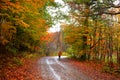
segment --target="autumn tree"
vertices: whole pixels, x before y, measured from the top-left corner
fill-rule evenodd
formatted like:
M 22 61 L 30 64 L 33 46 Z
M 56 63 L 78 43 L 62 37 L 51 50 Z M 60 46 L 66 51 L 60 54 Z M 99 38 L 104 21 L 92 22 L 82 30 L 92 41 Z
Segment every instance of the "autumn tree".
M 103 60 L 105 61 L 106 57 L 108 62 L 113 62 L 113 57 L 112 59 L 113 53 L 117 50 L 114 50 L 115 46 L 114 47 L 114 42 L 116 42 L 114 35 L 116 35 L 114 31 L 113 31 L 114 29 L 115 17 L 113 16 L 119 14 L 119 4 L 115 4 L 116 1 L 114 0 L 102 0 L 104 1 L 98 0 L 67 0 L 63 0 L 68 3 L 71 8 L 71 12 L 70 15 L 72 24 L 74 24 L 75 28 L 80 27 L 81 27 L 84 32 L 83 35 L 83 40 L 82 38 L 83 43 L 84 57 L 88 58 L 88 59 Z M 84 34 L 88 35 L 85 38 Z M 69 41 L 66 42 L 69 44 Z M 70 34 L 69 36 L 71 36 Z M 111 34 L 112 33 L 114 34 Z
M 50 21 L 50 17 L 47 13 L 45 5 L 46 6 L 52 5 L 53 1 L 51 0 L 43 0 L 45 1 L 37 0 L 26 0 L 28 1 L 20 0 L 1 0 L 0 3 L 0 36 L 0 41 L 1 51 L 5 51 L 6 50 L 10 52 L 15 53 L 18 51 L 24 51 L 29 50 L 34 51 L 36 46 L 40 46 L 40 43 L 42 43 L 41 38 L 44 36 L 47 29 L 48 27 L 49 29 L 49 24 L 46 22 L 49 20 L 45 20 L 49 18 Z M 46 19 L 45 16 L 47 15 L 48 15 Z

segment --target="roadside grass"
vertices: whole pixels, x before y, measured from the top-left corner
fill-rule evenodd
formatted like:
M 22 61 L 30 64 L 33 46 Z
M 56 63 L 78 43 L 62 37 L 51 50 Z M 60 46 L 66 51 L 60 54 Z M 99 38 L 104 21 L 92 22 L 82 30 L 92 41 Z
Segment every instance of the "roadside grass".
M 115 63 L 116 65 L 117 61 L 117 56 L 118 55 L 114 54 L 112 56 L 113 63 Z M 108 63 L 107 57 L 105 57 L 105 62 Z

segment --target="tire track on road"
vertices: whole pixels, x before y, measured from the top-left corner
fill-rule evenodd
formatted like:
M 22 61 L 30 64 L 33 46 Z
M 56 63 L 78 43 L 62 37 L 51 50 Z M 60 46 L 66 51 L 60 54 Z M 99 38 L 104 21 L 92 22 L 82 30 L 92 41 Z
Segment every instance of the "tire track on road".
M 56 79 L 57 80 L 61 80 L 61 78 L 55 71 L 51 66 L 49 61 L 48 60 L 47 58 L 46 61 L 46 62 L 49 67 L 50 71 L 52 72 Z
M 71 65 L 69 60 L 65 61 L 67 60 L 63 58 L 60 59 L 62 60 L 58 60 L 58 57 L 44 57 L 44 59 L 43 57 L 41 61 L 40 61 L 43 75 L 43 79 L 46 80 L 93 80 L 91 79 L 82 73 L 81 70 L 79 70 L 73 66 Z

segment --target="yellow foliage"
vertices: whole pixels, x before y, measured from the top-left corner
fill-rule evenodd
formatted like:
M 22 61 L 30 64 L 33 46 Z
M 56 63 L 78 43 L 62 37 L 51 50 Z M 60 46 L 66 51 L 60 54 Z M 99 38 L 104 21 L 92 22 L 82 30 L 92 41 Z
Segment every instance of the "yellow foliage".
M 7 44 L 9 41 L 2 36 L 0 38 L 0 43 L 3 45 Z
M 16 28 L 13 26 L 12 26 L 10 22 L 5 23 L 1 24 L 1 35 L 10 40 L 12 40 L 13 33 L 14 35 L 16 32 Z
M 32 6 L 36 8 L 40 8 L 43 7 L 48 0 L 26 0 L 26 2 L 32 5 Z
M 19 22 L 18 20 L 18 24 L 26 28 L 28 28 L 30 26 L 26 23 L 22 21 L 24 20 L 20 20 Z
M 16 28 L 13 26 L 12 25 L 10 22 L 5 22 L 7 23 L 2 23 L 0 27 L 1 27 L 1 34 L 0 39 L 2 44 L 5 45 L 6 44 L 13 39 L 14 39 L 13 35 L 16 34 Z

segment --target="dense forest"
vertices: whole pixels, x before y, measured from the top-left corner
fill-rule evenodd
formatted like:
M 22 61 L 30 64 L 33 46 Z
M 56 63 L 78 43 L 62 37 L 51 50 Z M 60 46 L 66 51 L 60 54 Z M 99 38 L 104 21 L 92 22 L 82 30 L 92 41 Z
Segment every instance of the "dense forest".
M 69 24 L 63 24 L 62 26 L 64 34 L 64 40 L 66 44 L 70 44 L 69 45 L 67 49 L 67 52 L 73 56 L 81 60 L 92 60 L 100 62 L 104 62 L 106 66 L 107 66 L 113 69 L 113 63 L 118 64 L 120 68 L 120 43 L 119 45 L 120 39 L 120 32 L 119 34 L 120 26 L 120 18 L 119 20 L 120 14 L 120 2 L 116 0 L 69 0 L 64 0 L 70 7 L 71 8 L 69 16 L 68 16 L 71 23 Z
M 68 13 L 66 14 L 60 11 L 56 12 L 56 14 L 58 14 L 53 17 L 49 11 L 50 6 L 54 9 L 60 9 L 58 8 L 63 6 L 61 5 L 57 3 L 56 4 L 54 0 L 0 0 L 0 55 L 1 63 L 0 61 L 1 66 L 0 67 L 1 68 L 5 65 L 3 60 L 7 58 L 8 55 L 11 55 L 18 65 L 22 62 L 19 58 L 15 58 L 16 56 L 25 52 L 28 52 L 33 54 L 35 53 L 44 54 L 48 56 L 49 53 L 55 53 L 61 50 L 63 52 L 73 58 L 84 61 L 93 61 L 104 65 L 103 69 L 104 69 L 105 72 L 114 73 L 120 73 L 120 19 L 120 1 L 118 0 L 63 0 L 65 5 L 64 6 L 68 6 L 69 8 Z M 61 28 L 59 32 L 51 33 L 48 32 L 48 29 L 54 25 L 57 21 L 63 20 L 64 18 L 64 20 L 61 24 L 60 28 Z M 4 57 L 1 55 L 5 55 Z M 14 55 L 15 57 L 12 56 Z M 23 54 L 22 57 L 24 56 Z M 9 58 L 8 61 L 10 60 Z
M 49 15 L 46 10 L 46 6 L 54 5 L 53 1 L 51 0 L 25 0 L 27 1 L 21 0 L 0 0 L 0 34 L 0 49 L 1 53 L 11 52 L 12 53 L 16 53 L 20 51 L 32 51 L 30 52 L 38 51 L 38 49 L 44 45 L 44 41 L 42 37 L 43 37 L 47 34 L 46 32 L 48 28 L 49 28 L 52 23 Z

